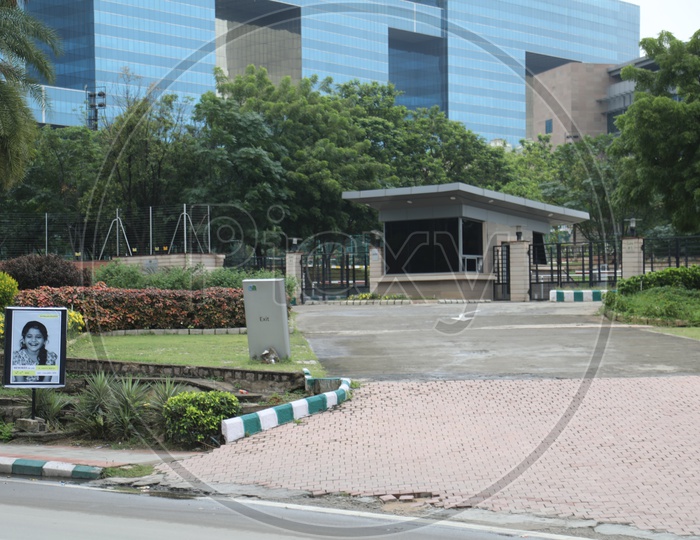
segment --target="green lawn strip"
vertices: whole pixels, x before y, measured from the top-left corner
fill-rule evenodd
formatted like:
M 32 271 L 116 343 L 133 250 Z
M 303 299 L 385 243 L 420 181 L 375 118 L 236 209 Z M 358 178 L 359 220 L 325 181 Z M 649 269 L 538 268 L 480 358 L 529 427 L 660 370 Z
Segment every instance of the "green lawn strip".
M 154 467 L 151 465 L 136 464 L 134 465 L 130 465 L 119 467 L 110 467 L 102 469 L 102 477 L 105 478 L 117 477 L 122 478 L 138 478 L 150 475 L 154 473 Z
M 654 329 L 654 330 L 659 332 L 697 340 L 700 340 L 700 328 L 696 327 L 671 328 L 667 327 L 658 327 Z
M 211 335 L 157 335 L 153 334 L 118 336 L 83 335 L 68 346 L 68 357 L 159 364 L 167 364 L 208 367 L 218 367 L 275 371 L 296 371 L 307 367 L 314 377 L 324 377 L 325 372 L 304 337 L 298 332 L 294 332 L 290 335 L 291 359 L 275 364 L 265 364 L 249 359 L 247 336 L 235 334 Z

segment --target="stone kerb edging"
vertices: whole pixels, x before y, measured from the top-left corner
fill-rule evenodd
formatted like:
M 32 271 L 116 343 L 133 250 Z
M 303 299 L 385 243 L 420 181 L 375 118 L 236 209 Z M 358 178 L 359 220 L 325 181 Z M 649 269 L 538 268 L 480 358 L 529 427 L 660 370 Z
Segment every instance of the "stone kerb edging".
M 223 420 L 221 427 L 225 443 L 233 442 L 244 437 L 288 423 L 319 412 L 327 410 L 347 400 L 350 394 L 350 379 L 342 378 L 339 390 L 327 392 L 238 417 Z
M 95 335 L 111 337 L 112 336 L 139 335 L 216 335 L 239 334 L 247 334 L 247 327 L 239 327 L 237 328 L 212 328 L 202 329 L 190 328 L 168 329 L 139 329 L 119 330 L 103 332 L 96 332 Z
M 550 290 L 550 302 L 580 302 L 601 301 L 604 294 L 608 292 L 606 290 Z
M 61 478 L 84 479 L 99 479 L 102 473 L 102 468 L 90 466 L 78 465 L 62 462 L 37 460 L 17 458 L 12 458 L 0 456 L 0 473 L 5 474 L 12 474 Z
M 425 304 L 461 304 L 484 303 L 491 303 L 490 299 L 430 299 L 412 300 L 408 299 L 388 300 L 317 300 L 307 299 L 303 305 L 309 306 L 312 305 L 402 305 Z

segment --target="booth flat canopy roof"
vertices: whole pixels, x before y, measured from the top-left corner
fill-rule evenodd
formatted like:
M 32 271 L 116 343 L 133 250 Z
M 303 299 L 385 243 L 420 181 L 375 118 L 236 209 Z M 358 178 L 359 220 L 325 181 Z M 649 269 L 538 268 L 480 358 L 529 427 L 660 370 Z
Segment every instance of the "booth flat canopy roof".
M 449 184 L 346 192 L 342 193 L 342 199 L 367 205 L 380 211 L 391 210 L 408 210 L 415 208 L 446 206 L 460 204 L 510 215 L 529 218 L 555 225 L 572 225 L 589 219 L 589 213 L 518 197 L 461 183 Z

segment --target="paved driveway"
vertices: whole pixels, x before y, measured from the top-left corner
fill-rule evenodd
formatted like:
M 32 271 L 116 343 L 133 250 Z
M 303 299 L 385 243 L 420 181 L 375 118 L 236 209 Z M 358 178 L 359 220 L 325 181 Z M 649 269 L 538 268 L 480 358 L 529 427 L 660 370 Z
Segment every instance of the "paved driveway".
M 307 306 L 298 308 L 297 325 L 304 331 L 322 362 L 334 374 L 368 379 L 349 401 L 334 410 L 248 437 L 207 454 L 178 462 L 175 473 L 166 465 L 159 466 L 175 483 L 181 475 L 223 493 L 238 493 L 245 486 L 309 492 L 420 498 L 434 508 L 478 508 L 500 512 L 592 520 L 599 523 L 629 524 L 639 529 L 700 536 L 700 383 L 697 342 L 653 333 L 645 329 L 611 326 L 595 315 L 596 304 L 482 304 L 475 319 L 458 327 L 462 305 L 377 306 Z

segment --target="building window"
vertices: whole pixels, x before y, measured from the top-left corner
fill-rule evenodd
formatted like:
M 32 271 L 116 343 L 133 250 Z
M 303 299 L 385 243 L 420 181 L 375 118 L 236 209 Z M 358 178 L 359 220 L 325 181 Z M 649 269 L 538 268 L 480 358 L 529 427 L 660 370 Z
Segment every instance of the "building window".
M 405 106 L 410 109 L 429 108 L 437 104 L 442 112 L 448 113 L 447 80 L 447 46 L 446 39 L 389 28 L 389 79 L 402 94 L 396 99 L 396 104 Z
M 545 121 L 545 134 L 549 134 L 553 133 L 553 120 L 551 119 L 549 119 Z

